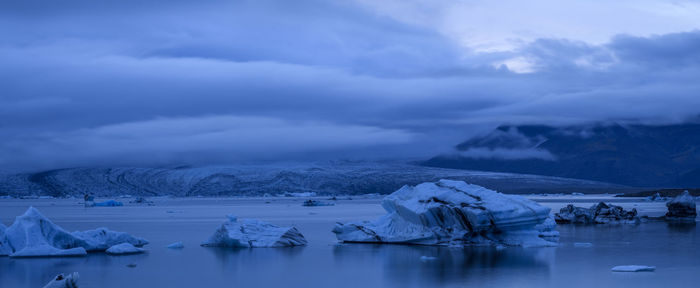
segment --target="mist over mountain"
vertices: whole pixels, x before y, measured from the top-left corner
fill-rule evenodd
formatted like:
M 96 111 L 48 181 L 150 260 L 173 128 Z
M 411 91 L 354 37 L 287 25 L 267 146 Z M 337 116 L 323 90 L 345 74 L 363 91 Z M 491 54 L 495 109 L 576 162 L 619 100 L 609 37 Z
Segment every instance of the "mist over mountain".
M 492 171 L 524 173 L 593 180 L 642 187 L 700 187 L 700 124 L 687 123 L 661 126 L 641 125 L 604 124 L 556 127 L 541 125 L 504 125 L 485 135 L 470 139 L 457 145 L 455 153 L 439 155 L 421 163 L 427 166 Z

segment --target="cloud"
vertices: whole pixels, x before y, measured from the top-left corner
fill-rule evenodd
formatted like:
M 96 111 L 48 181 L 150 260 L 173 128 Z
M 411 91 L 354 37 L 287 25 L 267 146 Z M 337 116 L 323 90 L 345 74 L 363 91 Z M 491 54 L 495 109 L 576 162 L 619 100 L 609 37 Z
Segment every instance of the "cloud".
M 495 33 L 496 43 L 509 43 L 507 49 L 478 49 L 444 28 L 451 21 L 436 23 L 427 16 L 444 14 L 444 2 L 418 2 L 420 10 L 395 2 L 374 4 L 339 1 L 214 1 L 206 3 L 184 1 L 122 1 L 104 6 L 90 1 L 65 1 L 59 4 L 38 5 L 36 1 L 4 1 L 0 5 L 0 88 L 0 137 L 4 138 L 0 155 L 0 167 L 46 168 L 101 163 L 159 163 L 190 161 L 212 162 L 264 159 L 347 155 L 346 151 L 401 157 L 425 157 L 451 148 L 454 144 L 503 123 L 571 124 L 610 120 L 658 123 L 680 121 L 700 115 L 700 84 L 696 79 L 700 72 L 700 32 L 693 19 L 669 20 L 685 12 L 671 9 L 648 12 L 653 3 L 644 0 L 630 20 L 638 24 L 640 15 L 661 15 L 649 22 L 666 25 L 641 25 L 633 31 L 608 29 L 592 38 L 563 28 L 574 24 L 557 15 L 562 29 L 541 34 Z M 468 1 L 453 13 L 463 13 L 464 18 L 476 12 L 463 11 L 470 4 L 489 15 L 502 12 L 486 2 Z M 506 31 L 507 24 L 476 20 L 477 38 L 493 29 Z M 625 3 L 594 6 L 587 13 L 612 5 L 618 12 L 628 8 Z M 510 151 L 485 151 L 506 158 Z M 283 143 L 272 139 L 291 138 Z M 260 147 L 266 153 L 249 150 Z M 507 26 L 516 29 L 520 22 Z
M 550 161 L 556 161 L 557 158 L 547 150 L 534 148 L 528 149 L 510 149 L 496 148 L 492 149 L 488 148 L 471 148 L 464 151 L 459 152 L 459 155 L 463 157 L 475 159 L 488 159 L 511 160 L 517 160 L 536 159 Z

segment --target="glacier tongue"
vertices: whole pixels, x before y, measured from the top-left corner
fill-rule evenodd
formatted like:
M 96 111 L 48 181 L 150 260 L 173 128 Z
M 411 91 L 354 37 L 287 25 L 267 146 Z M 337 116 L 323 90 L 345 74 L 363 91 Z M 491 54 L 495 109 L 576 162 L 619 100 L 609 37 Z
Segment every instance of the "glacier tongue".
M 428 182 L 413 186 L 405 186 L 384 198 L 381 205 L 389 213 L 376 220 L 343 224 L 339 223 L 332 229 L 339 241 L 347 242 L 398 243 L 428 245 L 449 245 L 460 246 L 472 244 L 501 244 L 519 246 L 552 246 L 557 241 L 558 233 L 554 230 L 555 224 L 549 217 L 550 208 L 542 206 L 521 196 L 504 194 L 476 185 L 471 185 L 461 181 L 441 180 L 437 182 Z
M 231 215 L 227 215 L 229 220 L 221 225 L 208 240 L 201 244 L 202 246 L 219 247 L 233 247 L 248 248 L 271 247 L 276 247 L 297 246 L 306 245 L 307 242 L 303 235 L 294 227 L 279 227 L 269 223 L 252 219 L 240 219 Z
M 104 228 L 82 232 L 69 233 L 52 222 L 32 206 L 22 215 L 17 217 L 12 225 L 4 229 L 4 233 L 0 233 L 0 256 L 21 257 L 73 256 L 81 256 L 86 255 L 88 251 L 103 251 L 113 245 L 127 242 L 135 245 L 142 246 L 148 243 L 146 240 L 134 237 L 125 233 L 111 231 Z

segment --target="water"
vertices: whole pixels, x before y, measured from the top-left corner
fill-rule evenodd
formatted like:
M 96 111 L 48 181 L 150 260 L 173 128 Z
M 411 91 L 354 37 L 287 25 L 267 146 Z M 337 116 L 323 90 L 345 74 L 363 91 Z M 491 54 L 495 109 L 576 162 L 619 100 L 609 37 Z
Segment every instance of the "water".
M 133 206 L 85 209 L 74 200 L 0 200 L 0 218 L 7 226 L 31 204 L 56 223 L 69 231 L 90 229 L 103 226 L 146 238 L 150 241 L 147 255 L 111 256 L 94 252 L 86 257 L 60 258 L 14 259 L 0 256 L 0 287 L 41 287 L 58 273 L 78 271 L 81 287 L 347 287 L 628 287 L 686 286 L 697 281 L 700 270 L 700 233 L 695 226 L 677 226 L 656 222 L 633 226 L 558 226 L 562 238 L 559 247 L 539 248 L 510 247 L 506 248 L 482 247 L 457 248 L 389 245 L 337 244 L 331 230 L 334 222 L 358 219 L 372 219 L 384 214 L 377 199 L 341 201 L 334 207 L 301 207 L 301 199 L 156 199 L 157 206 Z M 296 225 L 310 242 L 309 246 L 292 248 L 228 249 L 199 247 L 199 243 L 208 237 L 229 213 L 269 221 L 279 225 Z M 624 202 L 623 206 L 637 208 L 648 214 L 657 215 L 664 210 L 663 203 L 635 202 L 628 200 L 604 199 Z M 614 273 L 609 270 L 614 266 L 630 264 L 658 266 L 655 272 L 633 273 Z M 165 249 L 165 245 L 181 240 L 186 246 L 181 250 Z M 572 199 L 543 203 L 557 209 Z M 578 205 L 585 206 L 598 200 L 577 198 Z M 590 242 L 593 247 L 574 247 L 575 242 Z M 422 261 L 421 256 L 435 256 L 436 260 Z M 126 266 L 131 263 L 138 265 L 132 268 Z

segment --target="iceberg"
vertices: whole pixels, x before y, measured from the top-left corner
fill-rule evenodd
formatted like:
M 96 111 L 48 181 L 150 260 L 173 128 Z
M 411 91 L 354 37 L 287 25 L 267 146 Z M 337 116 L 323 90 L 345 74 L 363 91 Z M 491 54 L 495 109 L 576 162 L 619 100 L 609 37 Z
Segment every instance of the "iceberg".
M 135 246 L 129 243 L 123 243 L 112 246 L 106 250 L 106 253 L 114 255 L 119 255 L 134 254 L 141 253 L 145 252 L 145 249 L 135 247 Z
M 648 272 L 655 271 L 655 266 L 634 265 L 624 265 L 620 266 L 616 266 L 611 269 L 614 272 Z
M 170 244 L 165 248 L 174 249 L 183 249 L 184 247 L 184 246 L 183 242 L 177 241 L 179 242 L 175 242 Z
M 69 233 L 51 221 L 31 206 L 23 215 L 17 217 L 12 225 L 4 229 L 4 233 L 0 233 L 0 256 L 21 257 L 44 257 L 67 256 L 84 256 L 90 251 L 103 251 L 114 245 L 127 242 L 140 246 L 147 244 L 146 240 L 134 237 L 126 233 L 111 231 L 105 228 L 80 232 Z
M 560 212 L 555 214 L 555 221 L 559 224 L 639 224 L 641 220 L 637 215 L 637 210 L 634 208 L 630 210 L 625 210 L 620 206 L 600 202 L 588 208 L 576 207 L 574 205 L 570 204 L 565 207 L 560 209 Z
M 229 220 L 221 225 L 208 240 L 201 244 L 202 246 L 213 247 L 231 247 L 248 248 L 271 247 L 281 247 L 306 245 L 307 242 L 303 235 L 294 227 L 279 227 L 269 223 L 252 219 L 238 219 L 234 216 L 228 215 Z
M 544 246 L 554 246 L 558 240 L 558 232 L 553 229 L 557 225 L 549 216 L 550 209 L 518 195 L 506 195 L 480 186 L 468 184 L 462 181 L 441 180 L 437 182 L 428 182 L 413 186 L 405 186 L 384 198 L 381 205 L 388 213 L 373 221 L 345 223 L 337 223 L 333 230 L 338 240 L 342 242 L 381 243 L 453 246 L 475 245 Z
M 666 204 L 668 211 L 665 216 L 666 221 L 687 222 L 694 222 L 697 215 L 695 199 L 691 196 L 687 190 L 680 195 L 668 202 Z
M 46 285 L 42 288 L 77 288 L 78 286 L 77 281 L 78 283 L 79 275 L 77 272 L 73 272 L 73 273 L 65 275 L 64 274 L 60 274 L 55 277 Z

